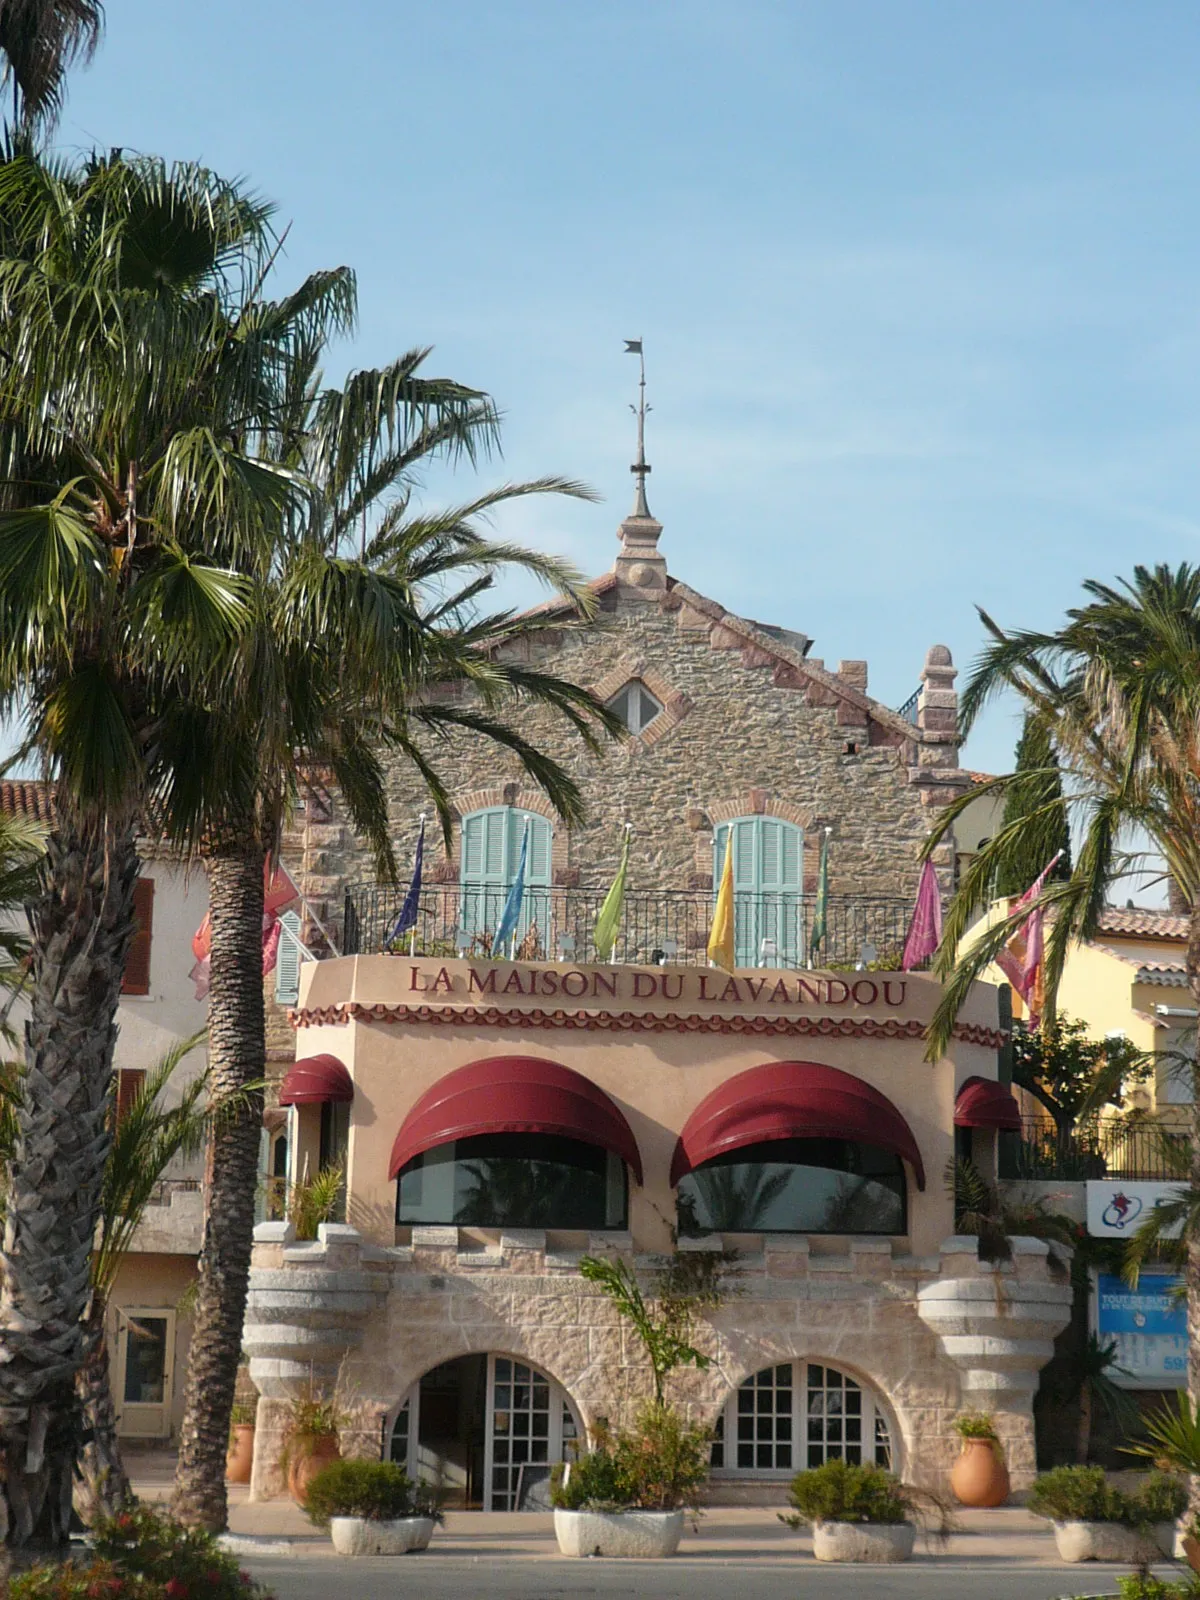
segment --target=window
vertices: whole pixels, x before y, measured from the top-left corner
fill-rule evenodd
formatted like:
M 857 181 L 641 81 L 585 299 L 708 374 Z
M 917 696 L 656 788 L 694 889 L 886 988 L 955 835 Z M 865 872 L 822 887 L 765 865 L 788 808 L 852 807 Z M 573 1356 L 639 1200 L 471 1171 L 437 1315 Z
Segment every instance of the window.
M 800 966 L 805 958 L 802 890 L 803 832 L 798 826 L 770 817 L 754 816 L 721 824 L 714 833 L 714 895 L 719 889 L 731 829 L 733 838 L 733 876 L 735 895 L 735 958 L 738 966 Z
M 122 1122 L 142 1092 L 147 1074 L 144 1069 L 130 1068 L 120 1068 L 117 1075 L 115 1119 L 118 1126 Z
M 798 1360 L 767 1368 L 746 1379 L 730 1399 L 717 1423 L 710 1461 L 713 1469 L 727 1474 L 784 1475 L 820 1466 L 830 1459 L 842 1459 L 851 1464 L 873 1463 L 889 1469 L 893 1467 L 892 1431 L 887 1417 L 873 1393 L 837 1368 Z
M 515 940 L 517 946 L 529 943 L 528 954 L 537 954 L 546 943 L 549 924 L 552 835 L 551 824 L 544 818 L 513 807 L 496 807 L 469 814 L 462 819 L 460 880 L 462 893 L 460 924 L 463 931 L 485 944 L 498 923 L 519 866 L 526 824 L 530 832 L 525 878 L 525 892 Z
M 643 732 L 665 708 L 640 679 L 632 679 L 608 702 L 609 706 L 622 720 L 631 734 L 637 735 Z
M 446 1143 L 415 1157 L 399 1172 L 396 1223 L 596 1230 L 623 1228 L 627 1221 L 627 1187 L 625 1167 L 619 1156 L 565 1135 L 531 1134 L 481 1134 Z
M 712 1232 L 789 1232 L 819 1234 L 903 1234 L 906 1230 L 906 1183 L 901 1157 L 877 1147 L 837 1138 L 801 1139 L 778 1140 L 740 1148 L 706 1162 L 680 1180 L 677 1193 L 678 1226 L 681 1234 L 694 1236 Z
M 126 995 L 147 996 L 150 991 L 151 955 L 154 890 L 154 879 L 138 878 L 135 884 L 133 902 L 135 932 L 127 954 L 121 992 Z

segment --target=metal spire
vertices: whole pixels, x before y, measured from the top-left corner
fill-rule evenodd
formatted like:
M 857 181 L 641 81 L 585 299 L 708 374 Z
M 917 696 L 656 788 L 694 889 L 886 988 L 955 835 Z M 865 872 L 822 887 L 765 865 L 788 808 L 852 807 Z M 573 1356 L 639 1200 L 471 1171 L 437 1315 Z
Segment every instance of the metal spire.
M 640 366 L 639 405 L 630 407 L 637 417 L 637 459 L 630 469 L 637 479 L 632 517 L 653 520 L 646 497 L 646 476 L 652 471 L 645 459 L 644 426 L 646 413 L 652 408 L 647 406 L 645 396 L 645 374 L 643 340 L 625 340 L 626 353 L 638 354 Z

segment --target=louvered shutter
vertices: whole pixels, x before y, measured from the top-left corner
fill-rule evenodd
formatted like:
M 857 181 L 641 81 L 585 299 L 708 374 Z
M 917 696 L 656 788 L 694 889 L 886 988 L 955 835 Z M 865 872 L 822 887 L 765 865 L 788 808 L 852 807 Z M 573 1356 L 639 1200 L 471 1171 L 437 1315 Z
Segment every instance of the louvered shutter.
M 154 879 L 140 878 L 135 883 L 133 902 L 136 930 L 127 955 L 121 990 L 122 994 L 146 996 L 150 991 L 152 931 L 153 922 Z
M 118 1070 L 117 1079 L 116 1120 L 117 1126 L 121 1123 L 140 1094 L 146 1079 L 145 1069 L 123 1068 Z
M 301 927 L 301 919 L 295 911 L 289 911 L 282 914 L 280 920 L 282 927 L 279 941 L 275 974 L 275 999 L 278 1004 L 292 1006 L 297 1004 L 301 958 L 298 941 Z
M 483 873 L 483 853 L 484 813 L 474 813 L 464 817 L 461 824 L 460 847 L 460 862 L 461 880 L 464 884 L 481 882 Z
M 529 817 L 530 829 L 526 879 L 527 886 L 548 887 L 551 880 L 551 827 L 546 819 L 535 815 Z M 518 822 L 517 863 L 520 855 L 520 832 L 524 822 Z

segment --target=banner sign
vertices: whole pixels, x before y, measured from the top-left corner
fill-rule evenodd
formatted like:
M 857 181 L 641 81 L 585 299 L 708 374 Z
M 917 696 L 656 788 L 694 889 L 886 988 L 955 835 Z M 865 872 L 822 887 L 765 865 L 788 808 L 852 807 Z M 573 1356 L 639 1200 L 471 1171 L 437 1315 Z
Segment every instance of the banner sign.
M 1088 1180 L 1086 1184 L 1087 1230 L 1090 1236 L 1121 1239 L 1131 1237 L 1149 1214 L 1160 1205 L 1178 1196 L 1182 1189 L 1178 1183 L 1108 1180 Z M 1178 1234 L 1177 1228 L 1163 1236 L 1170 1237 Z
M 1116 1342 L 1116 1363 L 1125 1372 L 1110 1370 L 1109 1375 L 1116 1386 L 1132 1389 L 1164 1389 L 1185 1387 L 1187 1380 L 1187 1350 L 1186 1303 L 1178 1293 L 1183 1281 L 1177 1274 L 1143 1273 L 1135 1290 L 1114 1274 L 1099 1273 L 1095 1285 L 1095 1326 L 1100 1343 Z

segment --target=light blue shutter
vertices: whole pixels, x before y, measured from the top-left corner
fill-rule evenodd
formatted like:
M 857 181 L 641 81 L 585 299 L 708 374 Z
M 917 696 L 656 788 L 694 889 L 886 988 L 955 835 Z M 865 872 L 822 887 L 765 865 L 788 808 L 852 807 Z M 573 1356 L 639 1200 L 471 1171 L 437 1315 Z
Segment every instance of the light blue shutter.
M 735 895 L 735 934 L 736 960 L 739 966 L 766 964 L 797 965 L 800 958 L 800 921 L 802 878 L 802 831 L 793 825 L 773 818 L 756 816 L 721 825 L 714 834 L 714 894 L 719 887 L 729 829 L 733 829 L 733 871 Z
M 298 942 L 302 921 L 295 911 L 286 911 L 280 918 L 282 929 L 279 941 L 275 974 L 275 997 L 278 1004 L 291 1006 L 297 1004 L 301 958 Z
M 530 889 L 548 889 L 551 882 L 552 828 L 546 819 L 509 807 L 497 807 L 469 814 L 461 821 L 460 882 L 463 892 L 461 923 L 465 931 L 475 935 L 495 927 L 518 868 L 526 817 L 531 825 L 526 873 L 526 897 L 518 929 L 518 944 L 532 919 L 537 919 L 540 931 L 545 932 L 549 897 L 543 893 L 530 897 Z

